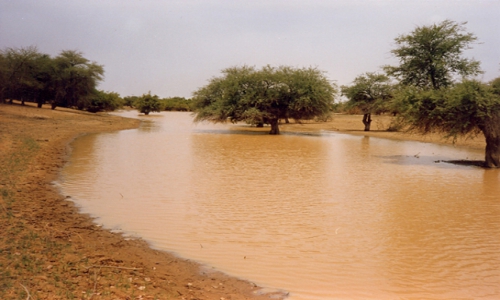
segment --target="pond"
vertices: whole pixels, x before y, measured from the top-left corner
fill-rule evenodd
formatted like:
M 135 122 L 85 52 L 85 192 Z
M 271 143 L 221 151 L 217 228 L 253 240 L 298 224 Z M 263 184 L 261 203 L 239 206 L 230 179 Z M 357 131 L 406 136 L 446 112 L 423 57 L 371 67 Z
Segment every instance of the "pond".
M 106 228 L 145 239 L 155 248 L 171 252 L 265 287 L 288 291 L 292 300 L 319 299 L 498 299 L 500 295 L 500 171 L 441 162 L 446 160 L 483 159 L 483 152 L 432 144 L 392 140 L 327 132 L 308 134 L 285 134 L 274 136 L 242 125 L 193 123 L 190 113 L 163 112 L 146 118 L 139 129 L 85 136 L 74 141 L 69 162 L 62 171 L 60 185 L 63 195 L 70 195 L 83 212 L 91 215 Z M 137 117 L 137 112 L 122 112 L 122 116 Z

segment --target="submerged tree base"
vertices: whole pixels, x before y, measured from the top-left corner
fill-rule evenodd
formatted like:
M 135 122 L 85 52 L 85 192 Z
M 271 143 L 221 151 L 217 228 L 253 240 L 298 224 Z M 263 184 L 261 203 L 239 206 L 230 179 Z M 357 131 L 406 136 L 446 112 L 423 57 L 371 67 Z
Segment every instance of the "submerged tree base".
M 273 120 L 269 123 L 271 123 L 271 129 L 269 133 L 269 134 L 273 135 L 277 135 L 280 134 L 279 126 L 278 124 L 278 120 Z
M 371 117 L 371 113 L 365 113 L 362 121 L 364 125 L 365 126 L 364 131 L 370 131 L 371 124 L 372 120 Z
M 486 167 L 493 168 L 500 168 L 500 111 L 495 111 L 497 112 L 492 113 L 490 117 L 485 121 L 483 126 L 479 126 L 484 135 L 486 140 L 485 159 L 485 163 Z

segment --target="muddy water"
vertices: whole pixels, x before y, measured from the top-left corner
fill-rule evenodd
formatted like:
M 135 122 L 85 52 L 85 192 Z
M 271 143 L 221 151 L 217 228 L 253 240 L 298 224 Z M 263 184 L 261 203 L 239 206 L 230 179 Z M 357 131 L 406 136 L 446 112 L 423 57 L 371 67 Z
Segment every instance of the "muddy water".
M 291 299 L 500 299 L 500 175 L 499 171 L 442 163 L 437 160 L 482 159 L 483 153 L 423 143 L 394 141 L 367 137 L 328 133 L 272 136 L 229 125 L 192 124 L 190 115 L 185 113 L 163 113 L 146 118 L 140 129 L 82 137 L 74 142 L 70 162 L 64 169 L 61 180 L 61 190 L 78 204 L 83 212 L 92 214 L 102 226 L 147 239 L 156 248 L 166 250 L 267 287 L 289 291 Z

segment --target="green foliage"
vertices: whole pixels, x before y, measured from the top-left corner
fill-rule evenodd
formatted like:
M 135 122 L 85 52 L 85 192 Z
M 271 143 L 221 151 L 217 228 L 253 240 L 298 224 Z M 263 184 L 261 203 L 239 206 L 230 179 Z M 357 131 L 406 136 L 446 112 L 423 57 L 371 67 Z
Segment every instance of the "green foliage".
M 164 106 L 164 110 L 169 111 L 192 111 L 192 101 L 183 97 L 170 97 L 172 98 L 167 98 L 161 99 L 162 102 Z
M 480 133 L 484 135 L 486 142 L 485 167 L 500 167 L 500 94 L 499 89 L 500 77 L 487 84 L 472 80 L 466 80 L 446 88 L 425 90 L 414 87 L 401 88 L 395 94 L 392 105 L 397 105 L 402 108 L 401 116 L 393 124 L 409 126 L 409 130 L 415 130 L 423 133 L 436 132 L 444 133 L 446 137 L 450 137 L 455 139 L 459 136 L 474 136 Z
M 500 110 L 500 96 L 495 94 L 493 88 L 480 82 L 472 80 L 467 80 L 446 89 L 421 91 L 411 90 L 406 90 L 400 97 L 400 101 L 404 102 L 407 109 L 404 114 L 407 123 L 413 128 L 425 133 L 435 131 L 443 132 L 452 137 L 459 135 L 476 134 L 480 132 L 485 125 L 491 121 L 490 118 Z
M 122 107 L 124 103 L 124 101 L 118 93 L 112 92 L 108 92 L 100 91 L 96 90 L 90 99 L 90 102 L 87 108 L 87 110 L 91 112 L 106 111 L 112 111 Z
M 462 57 L 464 50 L 469 49 L 471 44 L 478 39 L 471 33 L 465 32 L 465 23 L 458 23 L 448 20 L 446 20 L 440 23 L 429 26 L 417 27 L 414 31 L 407 35 L 402 35 L 395 39 L 398 48 L 391 51 L 400 61 L 399 66 L 387 66 L 383 69 L 390 75 L 398 79 L 402 85 L 414 86 L 424 89 L 437 89 L 450 86 L 454 81 L 454 77 L 457 75 L 464 77 L 472 76 L 481 73 L 479 62 L 472 59 L 467 59 Z
M 133 107 L 135 102 L 137 101 L 139 97 L 137 96 L 127 96 L 123 98 L 124 102 L 123 105 L 126 106 Z
M 81 110 L 89 106 L 91 98 L 97 85 L 103 78 L 104 70 L 102 66 L 90 61 L 82 56 L 81 52 L 67 50 L 61 52 L 61 54 L 54 59 L 55 69 L 56 73 L 54 82 L 55 84 L 55 99 L 53 103 L 53 108 L 57 105 L 67 107 L 76 107 Z
M 39 53 L 36 47 L 18 48 L 7 48 L 1 52 L 0 69 L 2 80 L 0 84 L 1 94 L 5 97 L 12 101 L 14 98 L 22 100 L 29 97 L 33 97 L 41 87 L 43 85 L 37 80 L 37 76 L 43 67 L 41 63 L 45 55 Z
M 348 98 L 347 106 L 346 109 L 359 108 L 364 113 L 381 113 L 387 110 L 387 103 L 392 97 L 392 92 L 393 88 L 387 76 L 382 74 L 372 73 L 368 72 L 355 78 L 354 83 L 350 86 L 342 86 L 341 89 L 342 95 Z
M 493 93 L 497 95 L 500 95 L 500 77 L 498 77 L 490 82 L 489 84 L 491 88 Z
M 1 101 L 17 99 L 16 100 L 37 102 L 40 108 L 43 103 L 51 102 L 53 106 L 77 107 L 82 110 L 88 107 L 97 85 L 102 80 L 104 71 L 102 66 L 88 60 L 78 51 L 62 51 L 59 56 L 52 58 L 48 55 L 39 52 L 35 46 L 25 48 L 6 48 L 0 52 L 0 93 Z
M 223 76 L 212 78 L 207 85 L 199 89 L 194 93 L 193 108 L 196 114 L 195 121 L 207 120 L 213 122 L 224 122 L 228 121 L 235 122 L 244 121 L 250 124 L 271 124 L 271 134 L 279 134 L 278 119 L 291 118 L 298 120 L 303 119 L 310 119 L 330 113 L 336 91 L 334 86 L 329 82 L 322 72 L 314 68 L 304 68 L 300 69 L 284 66 L 276 68 L 268 66 L 258 70 L 253 67 L 244 66 L 230 68 L 223 70 Z
M 152 96 L 150 92 L 148 94 L 144 94 L 140 97 L 134 102 L 134 107 L 146 115 L 147 115 L 151 112 L 161 112 L 163 108 L 158 96 L 157 95 L 153 95 Z

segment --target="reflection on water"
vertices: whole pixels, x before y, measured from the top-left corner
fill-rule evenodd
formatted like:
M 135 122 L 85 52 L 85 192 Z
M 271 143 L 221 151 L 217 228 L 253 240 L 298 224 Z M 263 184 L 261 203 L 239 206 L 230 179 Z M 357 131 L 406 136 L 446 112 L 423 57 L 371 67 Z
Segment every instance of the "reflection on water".
M 74 142 L 70 162 L 63 171 L 61 183 L 63 193 L 71 196 L 83 211 L 97 217 L 96 221 L 108 228 L 143 237 L 157 248 L 171 251 L 265 286 L 291 291 L 291 299 L 499 299 L 500 293 L 500 171 L 444 163 L 440 160 L 481 159 L 482 153 L 423 143 L 393 141 L 369 137 L 332 134 L 271 136 L 259 130 L 227 125 L 193 124 L 191 116 L 185 113 L 163 113 L 155 118 L 147 118 L 140 129 L 82 137 Z

